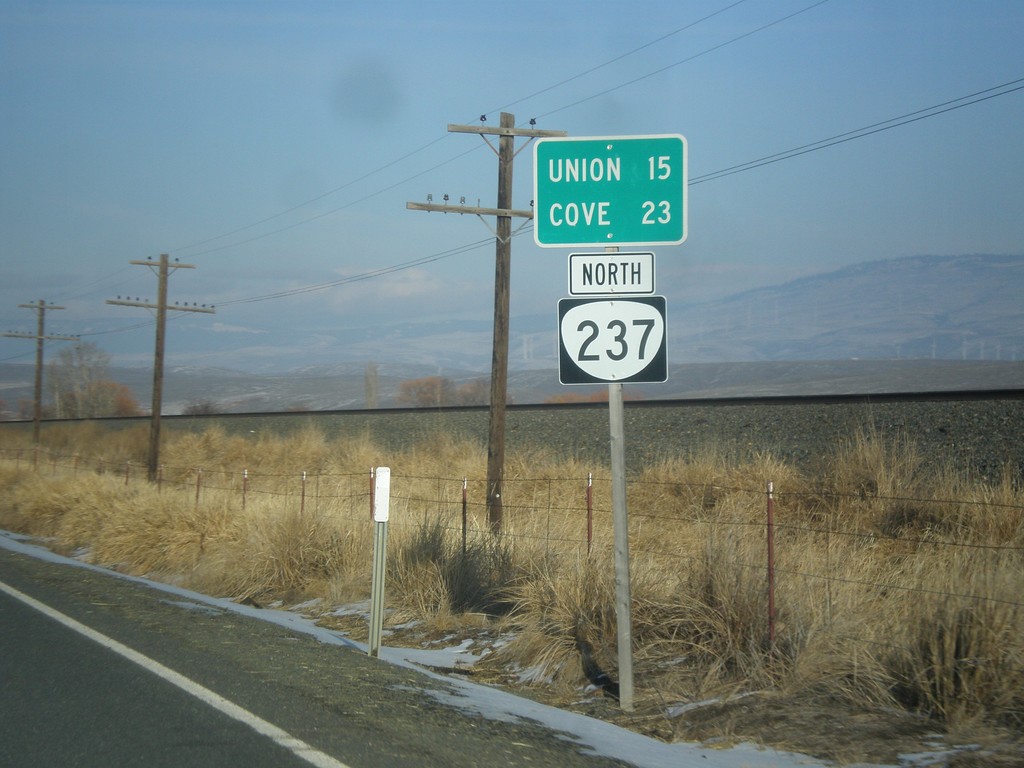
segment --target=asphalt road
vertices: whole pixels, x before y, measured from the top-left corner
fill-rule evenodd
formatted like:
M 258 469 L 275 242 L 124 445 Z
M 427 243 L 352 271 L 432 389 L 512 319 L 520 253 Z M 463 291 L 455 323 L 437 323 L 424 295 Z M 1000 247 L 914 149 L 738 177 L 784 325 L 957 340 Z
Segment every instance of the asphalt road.
M 36 559 L 0 547 L 0 765 L 7 766 L 268 766 L 511 766 L 610 766 L 624 763 L 580 754 L 580 747 L 539 724 L 485 719 L 440 702 L 429 690 L 444 692 L 444 682 L 275 625 L 186 599 L 104 573 Z

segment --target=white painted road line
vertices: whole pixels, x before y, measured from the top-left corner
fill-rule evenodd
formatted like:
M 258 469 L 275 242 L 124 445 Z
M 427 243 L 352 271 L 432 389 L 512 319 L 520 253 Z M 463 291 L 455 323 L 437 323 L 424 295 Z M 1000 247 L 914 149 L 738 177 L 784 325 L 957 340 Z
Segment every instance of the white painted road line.
M 248 726 L 318 768 L 350 768 L 346 765 L 243 708 L 156 661 L 86 626 L 66 615 L 0 581 L 0 590 L 72 630 L 131 661 L 226 715 Z

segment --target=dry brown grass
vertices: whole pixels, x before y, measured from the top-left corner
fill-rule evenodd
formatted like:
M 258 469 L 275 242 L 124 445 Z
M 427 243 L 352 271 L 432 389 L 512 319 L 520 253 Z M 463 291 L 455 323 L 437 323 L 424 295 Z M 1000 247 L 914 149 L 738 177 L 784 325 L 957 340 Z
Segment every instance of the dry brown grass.
M 758 691 L 868 707 L 900 706 L 958 730 L 977 724 L 1020 730 L 1024 721 L 1024 628 L 1024 492 L 1010 471 L 993 486 L 948 469 L 927 474 L 911 440 L 884 441 L 870 431 L 851 435 L 813 479 L 767 454 L 739 464 L 714 453 L 662 461 L 632 478 L 629 491 L 634 645 L 639 707 L 663 711 L 667 704 Z M 142 459 L 144 435 L 133 429 L 109 435 L 85 426 L 45 432 L 46 462 L 0 462 L 0 525 L 39 537 L 61 552 L 87 552 L 90 560 L 242 600 L 298 602 L 314 596 L 336 605 L 367 598 L 373 532 L 369 513 L 370 467 L 393 467 L 388 586 L 392 625 L 415 620 L 445 632 L 463 622 L 478 627 L 484 613 L 514 638 L 495 658 L 518 669 L 521 679 L 568 692 L 606 673 L 615 679 L 616 643 L 608 471 L 596 468 L 593 551 L 587 553 L 584 496 L 588 468 L 575 461 L 556 461 L 543 451 L 510 455 L 506 468 L 504 535 L 490 536 L 483 504 L 486 455 L 483 446 L 435 433 L 400 455 L 385 455 L 367 434 L 346 442 L 330 442 L 313 425 L 286 437 L 232 436 L 219 429 L 168 436 L 164 449 L 165 481 L 159 488 L 113 468 Z M 775 643 L 768 641 L 765 518 L 767 481 L 775 485 Z M 463 540 L 461 506 L 462 478 L 469 478 L 468 528 Z M 0 447 L 25 446 L 25 439 L 0 432 Z M 250 473 L 243 505 L 242 470 Z

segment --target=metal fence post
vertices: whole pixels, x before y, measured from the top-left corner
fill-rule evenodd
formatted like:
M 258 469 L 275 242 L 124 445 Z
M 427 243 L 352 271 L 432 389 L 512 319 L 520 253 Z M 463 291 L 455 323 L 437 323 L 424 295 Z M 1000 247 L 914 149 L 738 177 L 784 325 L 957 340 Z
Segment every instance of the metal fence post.
M 467 478 L 464 477 L 462 485 L 462 553 L 464 559 L 467 551 L 468 506 L 467 483 Z
M 587 525 L 587 554 L 590 555 L 592 551 L 593 537 L 593 498 L 592 473 L 588 473 L 586 489 L 586 503 Z

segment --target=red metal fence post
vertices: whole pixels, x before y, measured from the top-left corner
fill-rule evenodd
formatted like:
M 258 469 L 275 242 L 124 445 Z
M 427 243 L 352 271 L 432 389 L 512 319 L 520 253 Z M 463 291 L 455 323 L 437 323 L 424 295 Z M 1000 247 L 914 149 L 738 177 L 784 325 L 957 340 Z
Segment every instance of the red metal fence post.
M 467 483 L 467 478 L 464 476 L 462 487 L 462 552 L 464 558 L 467 550 L 468 506 Z
M 197 468 L 196 480 L 195 499 L 195 509 L 198 510 L 200 496 L 200 492 L 202 480 L 203 470 L 202 468 Z
M 593 541 L 593 500 L 592 473 L 588 473 L 586 493 L 587 529 L 587 550 L 588 556 L 591 554 Z

